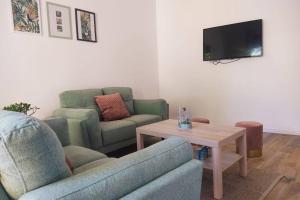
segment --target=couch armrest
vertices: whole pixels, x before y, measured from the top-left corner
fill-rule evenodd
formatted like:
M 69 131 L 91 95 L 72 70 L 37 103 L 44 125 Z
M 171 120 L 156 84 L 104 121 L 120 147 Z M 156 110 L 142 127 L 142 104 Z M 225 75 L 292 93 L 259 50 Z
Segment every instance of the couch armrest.
M 43 120 L 56 134 L 62 145 L 63 146 L 71 145 L 70 144 L 70 139 L 69 135 L 68 124 L 66 119 L 61 117 L 51 117 L 44 120 Z
M 192 146 L 187 142 L 179 138 L 170 138 L 168 139 L 137 152 L 99 166 L 83 173 L 70 177 L 58 182 L 51 184 L 30 192 L 21 197 L 20 200 L 37 200 L 41 199 L 46 200 L 54 199 L 71 200 L 109 200 L 118 199 L 130 193 L 162 176 L 192 160 Z
M 66 108 L 62 108 L 55 111 L 54 112 L 54 116 L 57 117 L 63 117 L 67 119 L 68 119 L 68 124 L 70 133 L 70 138 L 72 138 L 72 130 L 76 130 L 81 129 L 79 130 L 81 133 L 83 138 L 88 138 L 89 142 L 89 144 L 85 144 L 85 146 L 89 147 L 89 146 L 93 149 L 98 149 L 103 146 L 101 131 L 101 130 L 99 126 L 99 118 L 98 113 L 96 110 L 92 109 L 80 109 Z M 75 120 L 80 120 L 77 124 L 73 121 Z
M 198 160 L 192 160 L 162 176 L 147 184 L 139 188 L 133 192 L 118 200 L 133 200 L 131 199 L 138 200 L 199 200 L 201 192 L 202 180 L 203 166 L 203 162 Z
M 71 118 L 67 119 L 69 129 L 70 135 L 70 141 L 71 145 L 79 146 L 87 148 L 92 148 L 90 141 L 89 134 L 87 128 L 87 120 L 73 119 L 69 119 Z M 96 147 L 98 145 L 97 143 L 92 146 L 94 146 Z M 95 149 L 97 148 L 93 148 Z M 101 133 L 101 130 L 100 131 Z
M 135 99 L 134 102 L 134 106 L 135 114 L 150 114 L 157 115 L 161 116 L 163 120 L 165 120 L 169 118 L 169 106 L 165 100 L 161 99 L 143 100 L 139 100 Z

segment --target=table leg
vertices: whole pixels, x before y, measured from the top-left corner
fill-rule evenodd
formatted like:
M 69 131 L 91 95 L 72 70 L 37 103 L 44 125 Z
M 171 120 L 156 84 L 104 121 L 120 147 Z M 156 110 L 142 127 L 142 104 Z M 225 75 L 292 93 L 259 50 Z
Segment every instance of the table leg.
M 237 139 L 237 143 L 236 143 L 238 150 L 239 148 L 239 153 L 242 157 L 243 158 L 239 161 L 240 171 L 240 175 L 244 177 L 248 176 L 247 175 L 247 148 L 246 135 L 246 131 L 244 131 L 244 133 L 241 137 Z
M 219 147 L 213 147 L 212 150 L 213 168 L 213 180 L 214 194 L 214 198 L 217 199 L 222 199 L 223 197 L 223 186 L 222 173 L 221 156 L 221 148 Z
M 144 148 L 144 138 L 142 134 L 137 132 L 136 136 L 137 140 L 137 150 L 140 150 Z

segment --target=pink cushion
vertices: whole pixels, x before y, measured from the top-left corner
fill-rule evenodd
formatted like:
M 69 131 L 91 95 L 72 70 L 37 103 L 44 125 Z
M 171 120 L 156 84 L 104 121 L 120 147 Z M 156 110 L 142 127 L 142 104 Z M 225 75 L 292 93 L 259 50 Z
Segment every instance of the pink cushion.
M 95 98 L 99 108 L 100 108 L 104 121 L 109 121 L 122 119 L 130 116 L 130 115 L 122 98 L 120 94 L 118 93 L 113 94 L 100 96 L 96 96 Z
M 237 127 L 241 127 L 246 128 L 247 142 L 247 147 L 248 151 L 250 150 L 254 150 L 262 147 L 263 145 L 263 124 L 262 124 L 258 122 L 250 121 L 239 121 L 241 122 L 237 122 L 235 126 Z
M 261 127 L 264 125 L 258 122 L 250 121 L 239 121 L 241 122 L 237 122 L 236 125 L 238 127 L 250 128 L 253 127 Z
M 209 124 L 211 122 L 207 119 L 202 117 L 194 117 L 193 119 L 192 117 L 192 122 L 201 123 L 205 123 Z
M 65 155 L 65 160 L 67 165 L 69 168 L 71 175 L 73 172 L 73 168 L 74 170 L 71 160 L 66 156 Z

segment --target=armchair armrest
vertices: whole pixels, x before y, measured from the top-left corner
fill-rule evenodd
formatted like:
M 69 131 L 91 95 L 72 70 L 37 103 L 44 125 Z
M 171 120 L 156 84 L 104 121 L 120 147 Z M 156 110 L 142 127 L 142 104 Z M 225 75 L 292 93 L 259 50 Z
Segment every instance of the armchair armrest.
M 202 180 L 203 168 L 203 163 L 198 160 L 192 160 L 162 176 L 147 184 L 139 188 L 133 192 L 118 200 L 199 200 L 201 193 Z
M 19 200 L 37 200 L 41 199 L 45 200 L 56 199 L 65 200 L 69 199 L 76 200 L 109 200 L 118 199 L 130 193 L 162 176 L 192 160 L 192 146 L 187 142 L 179 138 L 170 138 L 148 148 L 107 163 L 85 172 L 65 179 L 61 181 L 51 184 L 30 192 L 22 196 Z M 201 165 L 199 165 L 199 170 L 201 170 Z
M 62 145 L 63 146 L 71 145 L 70 144 L 70 139 L 69 135 L 68 124 L 66 119 L 61 117 L 51 117 L 44 120 L 43 120 L 56 134 Z
M 87 145 L 87 141 L 82 141 L 87 147 L 91 146 L 91 148 L 95 149 L 99 149 L 103 144 L 102 139 L 101 130 L 99 126 L 99 118 L 98 113 L 96 110 L 92 109 L 81 109 L 65 108 L 61 108 L 54 111 L 54 116 L 57 117 L 63 117 L 67 119 L 69 128 L 71 141 L 72 141 L 72 134 L 73 130 L 76 130 L 82 133 L 82 138 L 88 138 L 89 142 Z
M 150 114 L 157 115 L 161 116 L 163 120 L 165 120 L 169 118 L 169 106 L 166 101 L 162 99 L 142 100 L 136 100 L 135 98 L 134 103 L 134 109 L 136 114 Z

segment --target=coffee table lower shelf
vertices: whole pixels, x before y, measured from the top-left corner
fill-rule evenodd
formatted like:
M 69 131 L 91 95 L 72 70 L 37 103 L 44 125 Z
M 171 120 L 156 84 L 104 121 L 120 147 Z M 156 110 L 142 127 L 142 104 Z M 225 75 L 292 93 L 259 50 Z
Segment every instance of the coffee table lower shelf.
M 224 171 L 237 162 L 241 159 L 242 159 L 242 156 L 236 153 L 232 152 L 222 152 L 222 159 L 221 163 L 222 167 L 222 171 Z M 210 157 L 203 161 L 203 167 L 206 169 L 212 170 L 213 168 L 213 161 L 212 157 Z

